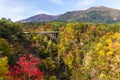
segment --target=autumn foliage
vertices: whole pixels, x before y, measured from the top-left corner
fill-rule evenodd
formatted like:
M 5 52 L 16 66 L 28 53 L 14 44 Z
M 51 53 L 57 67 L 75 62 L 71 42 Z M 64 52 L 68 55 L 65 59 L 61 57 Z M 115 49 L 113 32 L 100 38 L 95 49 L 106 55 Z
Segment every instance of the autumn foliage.
M 11 76 L 14 78 L 19 78 L 21 80 L 43 80 L 43 72 L 42 72 L 38 69 L 37 65 L 40 61 L 40 59 L 39 58 L 35 58 L 31 53 L 30 55 L 26 56 L 28 55 L 24 55 L 24 56 L 19 58 L 19 61 L 16 62 L 16 66 L 15 64 L 13 68 L 12 67 L 10 73 L 9 71 L 10 75 Z
M 120 80 L 120 23 L 112 24 L 87 23 L 79 22 L 50 22 L 44 23 L 46 22 L 36 23 L 18 23 L 4 20 L 0 20 L 0 80 L 54 80 Z M 49 34 L 36 34 L 36 32 L 40 32 L 41 31 L 57 31 L 59 32 L 55 34 L 56 38 L 57 39 L 53 39 Z M 24 32 L 29 32 L 29 34 L 24 34 Z M 31 54 L 26 54 L 24 53 L 33 53 Z

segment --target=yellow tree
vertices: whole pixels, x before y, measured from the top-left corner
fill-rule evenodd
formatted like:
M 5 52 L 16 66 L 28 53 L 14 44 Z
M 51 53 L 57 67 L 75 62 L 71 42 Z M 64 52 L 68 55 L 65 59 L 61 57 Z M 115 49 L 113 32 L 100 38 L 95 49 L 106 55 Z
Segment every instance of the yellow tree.
M 0 80 L 2 80 L 6 77 L 5 76 L 8 72 L 8 62 L 7 57 L 2 57 L 4 58 L 0 58 Z
M 80 32 L 81 33 L 80 29 L 81 31 L 80 27 L 81 29 L 80 24 L 79 26 L 76 22 L 76 24 L 70 23 L 68 24 L 67 24 L 65 29 L 60 33 L 60 37 L 58 47 L 59 49 L 58 50 L 59 56 L 62 56 L 65 63 L 70 68 L 68 69 L 72 69 L 75 65 L 76 67 L 78 63 L 79 64 L 80 61 L 78 61 L 82 58 L 80 51 L 81 53 L 81 47 L 82 43 L 80 41 L 80 34 L 81 36 Z
M 99 41 L 98 43 L 93 44 L 91 50 L 86 54 L 84 62 L 84 66 L 87 71 L 88 71 L 90 76 L 92 80 L 119 80 L 120 78 L 120 33 L 116 33 L 112 34 L 114 33 L 110 34 L 112 33 L 108 33 L 102 37 Z

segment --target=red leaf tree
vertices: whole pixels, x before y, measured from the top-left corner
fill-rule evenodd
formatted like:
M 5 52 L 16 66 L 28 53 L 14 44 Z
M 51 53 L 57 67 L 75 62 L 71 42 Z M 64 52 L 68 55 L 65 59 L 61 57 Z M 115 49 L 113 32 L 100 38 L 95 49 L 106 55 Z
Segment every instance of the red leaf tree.
M 14 67 L 10 69 L 10 75 L 14 77 L 20 78 L 22 80 L 43 80 L 43 72 L 42 72 L 39 70 L 37 65 L 39 64 L 40 60 L 39 58 L 35 58 L 31 53 L 29 56 L 26 55 L 18 59 L 20 60 L 18 62 L 17 61 L 15 66 L 14 64 Z

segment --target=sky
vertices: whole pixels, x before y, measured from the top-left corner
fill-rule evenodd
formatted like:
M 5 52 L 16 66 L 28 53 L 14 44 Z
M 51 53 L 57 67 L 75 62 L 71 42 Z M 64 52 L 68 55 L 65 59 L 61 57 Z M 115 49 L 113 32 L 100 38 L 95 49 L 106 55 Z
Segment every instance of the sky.
M 83 10 L 87 9 L 91 7 L 98 6 L 104 6 L 117 9 L 120 9 L 120 0 L 0 0 L 0 18 L 9 18 L 13 21 L 16 21 L 24 19 L 38 14 L 46 14 L 55 15 L 62 14 L 68 11 L 79 10 Z

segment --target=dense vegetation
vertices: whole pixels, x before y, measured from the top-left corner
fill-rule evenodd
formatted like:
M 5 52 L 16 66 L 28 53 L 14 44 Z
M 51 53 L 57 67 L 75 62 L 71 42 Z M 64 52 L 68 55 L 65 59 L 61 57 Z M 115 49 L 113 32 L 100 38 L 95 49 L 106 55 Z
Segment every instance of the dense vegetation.
M 16 23 L 6 19 L 1 19 L 0 22 L 0 79 L 3 80 L 5 79 L 10 80 L 119 80 L 120 78 L 120 28 L 120 24 L 119 23 L 115 24 L 102 24 L 74 22 L 67 23 L 63 22 L 54 22 L 28 23 L 20 24 L 22 23 Z M 38 35 L 34 32 L 39 32 L 42 31 L 59 31 L 59 33 L 56 40 L 52 38 L 48 35 L 43 35 L 45 34 Z M 25 30 L 31 32 L 27 35 L 24 34 Z

